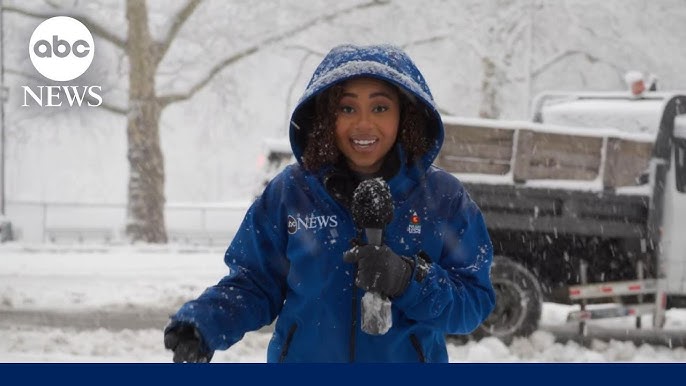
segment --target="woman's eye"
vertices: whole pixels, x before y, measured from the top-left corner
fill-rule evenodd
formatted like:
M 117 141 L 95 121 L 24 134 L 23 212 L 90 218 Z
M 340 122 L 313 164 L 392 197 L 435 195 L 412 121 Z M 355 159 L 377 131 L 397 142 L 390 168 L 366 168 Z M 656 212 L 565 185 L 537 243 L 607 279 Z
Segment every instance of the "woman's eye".
M 341 106 L 340 109 L 341 112 L 347 114 L 354 112 L 354 111 L 353 107 L 345 105 L 343 106 Z
M 388 110 L 389 108 L 388 106 L 382 105 L 377 105 L 379 106 L 375 106 L 372 110 L 373 112 L 378 113 L 384 112 Z

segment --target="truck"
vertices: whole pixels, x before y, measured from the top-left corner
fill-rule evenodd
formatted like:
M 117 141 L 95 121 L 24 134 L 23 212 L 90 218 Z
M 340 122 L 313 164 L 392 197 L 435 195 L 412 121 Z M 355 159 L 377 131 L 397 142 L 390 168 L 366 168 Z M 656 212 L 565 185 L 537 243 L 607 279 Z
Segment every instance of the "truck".
M 568 316 L 568 321 L 578 324 L 578 334 L 586 334 L 588 320 L 615 317 L 636 316 L 636 328 L 641 328 L 642 315 L 652 315 L 652 331 L 659 333 L 664 325 L 666 309 L 686 306 L 686 169 L 684 157 L 686 150 L 686 92 L 647 92 L 638 96 L 621 92 L 544 92 L 533 100 L 531 119 L 524 121 L 443 117 L 447 135 L 436 164 L 459 178 L 483 212 L 494 247 L 494 260 L 491 276 L 497 295 L 496 308 L 472 336 L 477 339 L 492 335 L 508 343 L 518 336 L 527 336 L 538 329 L 544 302 L 579 305 Z M 627 331 L 612 336 L 632 336 Z
M 544 303 L 577 304 L 579 309 L 569 313 L 568 321 L 578 324 L 578 334 L 585 334 L 588 320 L 609 317 L 635 316 L 639 328 L 643 315 L 653 314 L 651 331 L 660 331 L 664 325 L 666 309 L 686 306 L 686 96 L 686 92 L 646 92 L 638 96 L 625 92 L 545 92 L 534 97 L 530 120 L 487 119 L 443 116 L 446 139 L 434 164 L 458 177 L 481 210 L 494 246 L 494 259 L 491 275 L 497 298 L 494 311 L 468 338 L 477 339 L 493 335 L 508 344 L 516 337 L 525 337 L 538 330 Z M 266 181 L 293 159 L 288 139 L 266 141 L 268 155 Z M 613 336 L 625 337 L 630 335 L 623 331 Z M 686 344 L 686 331 L 681 341 Z

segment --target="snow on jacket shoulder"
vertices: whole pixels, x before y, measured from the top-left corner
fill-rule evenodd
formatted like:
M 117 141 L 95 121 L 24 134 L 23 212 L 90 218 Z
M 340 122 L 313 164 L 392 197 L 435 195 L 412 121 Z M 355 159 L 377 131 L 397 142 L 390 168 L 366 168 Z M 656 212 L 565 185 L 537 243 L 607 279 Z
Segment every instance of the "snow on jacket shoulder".
M 391 46 L 343 46 L 334 49 L 322 62 L 293 114 L 291 128 L 292 148 L 299 162 L 286 168 L 270 182 L 248 211 L 225 256 L 230 273 L 198 298 L 185 304 L 172 319 L 173 323 L 188 322 L 198 327 L 210 350 L 226 349 L 242 338 L 244 333 L 277 321 L 267 355 L 268 362 L 446 362 L 448 358 L 445 343 L 445 334 L 466 334 L 478 327 L 493 309 L 495 298 L 489 275 L 492 258 L 492 247 L 481 213 L 460 182 L 452 175 L 431 165 L 443 142 L 443 126 L 425 82 L 414 65 L 404 53 Z M 359 75 L 376 77 L 394 83 L 422 104 L 429 118 L 433 147 L 418 163 L 401 162 L 400 170 L 388 181 L 394 203 L 393 221 L 384 229 L 384 242 L 396 253 L 414 259 L 416 269 L 405 293 L 392 300 L 393 325 L 386 334 L 375 336 L 360 331 L 360 301 L 365 292 L 354 285 L 355 265 L 343 262 L 342 256 L 357 233 L 349 211 L 327 192 L 318 175 L 305 171 L 300 163 L 304 136 L 311 124 L 308 119 L 314 96 L 335 83 Z

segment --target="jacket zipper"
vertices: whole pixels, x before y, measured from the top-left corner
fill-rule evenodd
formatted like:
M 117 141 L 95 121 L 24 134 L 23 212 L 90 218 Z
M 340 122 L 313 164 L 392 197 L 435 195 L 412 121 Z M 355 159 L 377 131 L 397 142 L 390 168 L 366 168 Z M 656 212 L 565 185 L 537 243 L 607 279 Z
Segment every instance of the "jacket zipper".
M 292 341 L 295 332 L 297 328 L 297 324 L 294 323 L 290 328 L 285 342 L 279 357 L 279 363 L 283 363 L 288 353 L 289 347 Z
M 350 343 L 349 350 L 350 348 L 349 360 L 351 363 L 355 362 L 356 331 L 358 302 L 357 300 L 358 290 L 356 285 L 354 284 L 356 279 L 357 271 L 356 266 L 353 271 L 353 276 L 352 307 L 351 318 Z
M 418 354 L 419 360 L 421 363 L 425 363 L 426 361 L 422 348 L 418 339 L 415 334 L 411 334 L 410 336 L 410 340 L 412 345 Z

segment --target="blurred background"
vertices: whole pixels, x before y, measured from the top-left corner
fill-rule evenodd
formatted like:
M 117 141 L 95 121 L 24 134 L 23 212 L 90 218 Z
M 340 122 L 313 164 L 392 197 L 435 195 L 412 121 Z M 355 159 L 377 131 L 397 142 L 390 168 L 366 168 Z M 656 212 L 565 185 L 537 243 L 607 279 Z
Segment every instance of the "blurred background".
M 297 1 L 275 0 L 255 1 L 67 0 L 25 1 L 2 0 L 2 96 L 3 167 L 2 212 L 12 223 L 13 238 L 30 242 L 121 241 L 127 237 L 150 242 L 191 241 L 225 245 L 262 183 L 266 140 L 286 136 L 290 114 L 317 64 L 333 46 L 344 43 L 393 43 L 407 50 L 425 76 L 442 113 L 447 116 L 516 119 L 528 120 L 530 100 L 543 90 L 625 90 L 624 73 L 634 70 L 657 75 L 659 90 L 686 89 L 686 55 L 683 47 L 686 36 L 686 3 L 682 0 L 567 0 L 563 1 L 519 0 L 400 1 L 386 0 Z M 84 23 L 95 37 L 94 61 L 84 75 L 70 82 L 54 82 L 39 75 L 29 60 L 28 49 L 31 34 L 42 21 L 56 15 L 72 16 Z M 103 103 L 97 107 L 24 107 L 24 86 L 58 85 L 100 86 Z M 148 209 L 152 202 L 163 207 L 164 217 L 136 229 Z M 135 189 L 146 177 L 139 174 L 151 173 L 157 193 L 137 193 Z M 134 122 L 142 105 L 154 107 L 142 124 Z M 153 144 L 132 141 L 132 132 L 138 132 Z

